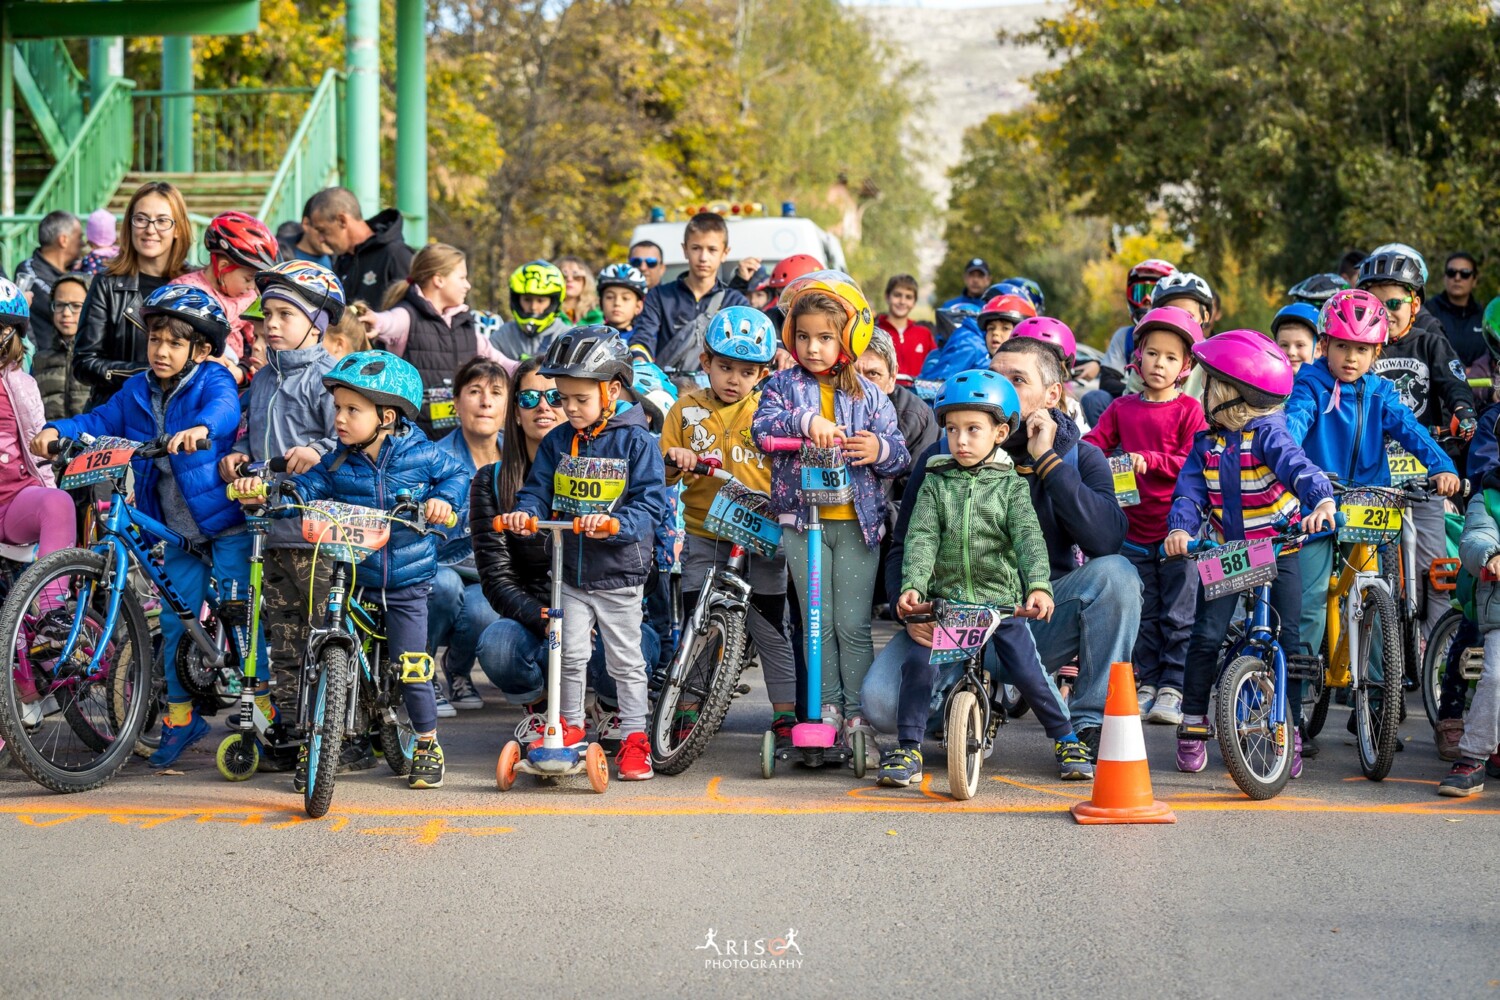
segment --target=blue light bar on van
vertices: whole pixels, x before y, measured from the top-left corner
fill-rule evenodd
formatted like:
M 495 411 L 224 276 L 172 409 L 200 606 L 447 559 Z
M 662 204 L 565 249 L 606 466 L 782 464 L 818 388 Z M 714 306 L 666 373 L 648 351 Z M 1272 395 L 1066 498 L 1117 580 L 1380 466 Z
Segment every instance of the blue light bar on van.
M 666 221 L 666 211 L 664 207 L 658 206 L 653 206 L 650 211 L 650 223 L 662 223 Z
M 784 201 L 781 205 L 781 216 L 784 218 L 796 217 L 795 203 L 790 201 Z

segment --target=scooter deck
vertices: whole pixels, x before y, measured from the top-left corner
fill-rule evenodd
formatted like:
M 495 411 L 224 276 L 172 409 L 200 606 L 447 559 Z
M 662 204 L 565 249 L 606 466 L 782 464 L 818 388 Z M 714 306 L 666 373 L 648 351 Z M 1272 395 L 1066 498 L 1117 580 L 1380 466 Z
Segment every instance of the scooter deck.
M 517 762 L 516 768 L 518 772 L 544 777 L 554 777 L 583 773 L 587 766 L 587 754 L 590 743 L 580 743 L 573 746 L 553 749 L 542 747 L 530 751 Z

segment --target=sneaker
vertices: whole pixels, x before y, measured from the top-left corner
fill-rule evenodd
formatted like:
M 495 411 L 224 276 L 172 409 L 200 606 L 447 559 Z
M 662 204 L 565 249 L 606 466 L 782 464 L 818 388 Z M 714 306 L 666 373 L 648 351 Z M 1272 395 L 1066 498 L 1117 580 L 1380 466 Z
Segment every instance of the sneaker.
M 609 709 L 595 699 L 588 707 L 589 715 L 588 722 L 594 733 L 593 739 L 604 747 L 606 753 L 612 756 L 616 754 L 620 748 L 623 737 L 620 720 L 617 712 Z
M 1150 685 L 1140 685 L 1137 691 L 1140 718 L 1146 719 L 1151 710 L 1157 694 L 1157 687 Z
M 294 773 L 293 784 L 294 793 L 304 794 L 307 788 L 308 780 L 309 752 L 305 742 L 299 749 Z
M 1462 718 L 1439 720 L 1434 731 L 1434 738 L 1439 758 L 1446 761 L 1457 761 L 1461 755 L 1458 745 L 1464 733 L 1464 722 Z
M 1303 741 L 1300 731 L 1294 731 L 1293 753 L 1290 768 L 1289 777 L 1293 779 L 1300 778 L 1303 770 Z
M 1078 729 L 1076 734 L 1080 742 L 1084 743 L 1090 763 L 1097 761 L 1101 735 L 1101 726 L 1090 726 Z
M 1159 690 L 1152 708 L 1147 717 L 1148 723 L 1178 725 L 1182 720 L 1182 697 L 1180 692 L 1174 689 L 1164 687 Z
M 1299 728 L 1299 735 L 1301 738 L 1301 754 L 1304 759 L 1312 759 L 1317 757 L 1320 752 L 1320 747 L 1315 738 L 1311 736 L 1303 735 Z
M 41 724 L 44 716 L 40 699 L 28 702 L 23 702 L 21 709 L 21 720 L 24 728 L 29 731 L 34 729 Z
M 272 723 L 258 739 L 261 752 L 258 771 L 284 773 L 295 769 L 298 758 L 298 743 L 292 736 L 288 726 L 279 720 Z
M 180 726 L 173 726 L 163 721 L 159 746 L 149 759 L 150 766 L 160 768 L 173 764 L 187 748 L 209 734 L 211 726 L 195 713 L 188 724 Z
M 1092 780 L 1094 776 L 1094 766 L 1087 747 L 1081 740 L 1055 742 L 1054 749 L 1059 768 L 1060 778 L 1065 781 L 1076 780 Z
M 844 718 L 841 709 L 837 706 L 829 704 L 822 707 L 821 723 L 834 726 L 841 737 L 844 732 Z
M 1206 743 L 1201 740 L 1179 738 L 1177 742 L 1176 767 L 1179 771 L 1187 773 L 1199 773 L 1206 769 L 1208 761 Z
M 862 714 L 857 713 L 847 717 L 844 726 L 843 738 L 846 746 L 853 747 L 853 736 L 856 731 L 864 734 L 866 766 L 870 768 L 875 768 L 881 766 L 881 749 L 878 742 L 875 729 L 863 718 Z
M 443 751 L 435 736 L 417 738 L 414 749 L 408 779 L 408 788 L 425 789 L 438 788 L 442 786 L 445 772 Z
M 563 719 L 560 723 L 562 734 L 563 746 L 572 746 L 585 741 L 585 731 L 583 727 Z M 527 747 L 528 751 L 541 747 L 543 743 L 545 721 L 543 727 L 539 729 L 535 738 Z
M 880 763 L 877 784 L 886 787 L 907 787 L 913 782 L 920 782 L 923 777 L 923 758 L 919 748 L 904 748 L 899 746 L 883 754 Z
M 451 718 L 456 717 L 457 711 L 445 695 L 440 686 L 434 685 L 434 692 L 436 707 L 436 718 Z
M 1485 765 L 1486 773 L 1489 777 L 1500 779 L 1500 750 L 1491 754 Z
M 794 745 L 792 733 L 796 722 L 795 716 L 789 715 L 778 715 L 773 718 L 770 729 L 774 733 L 775 749 L 779 751 L 792 749 Z
M 515 739 L 523 745 L 528 747 L 542 738 L 545 730 L 545 702 L 536 702 L 522 706 L 527 714 L 517 726 L 514 733 Z
M 455 676 L 450 679 L 450 692 L 449 703 L 457 710 L 474 710 L 483 708 L 485 703 L 476 690 L 471 679 L 465 676 Z
M 1453 766 L 1446 777 L 1440 782 L 1437 791 L 1440 796 L 1451 797 L 1465 797 L 1483 791 L 1485 774 L 1485 762 L 1463 755 Z
M 368 770 L 376 765 L 376 759 L 371 741 L 366 735 L 352 739 L 346 739 L 341 747 L 338 773 Z
M 697 724 L 699 713 L 696 709 L 679 709 L 674 713 L 672 733 L 673 746 L 680 747 L 689 736 Z
M 651 761 L 651 751 L 648 738 L 644 732 L 635 732 L 628 735 L 621 745 L 617 760 L 618 776 L 620 780 L 629 781 L 649 780 L 654 777 Z

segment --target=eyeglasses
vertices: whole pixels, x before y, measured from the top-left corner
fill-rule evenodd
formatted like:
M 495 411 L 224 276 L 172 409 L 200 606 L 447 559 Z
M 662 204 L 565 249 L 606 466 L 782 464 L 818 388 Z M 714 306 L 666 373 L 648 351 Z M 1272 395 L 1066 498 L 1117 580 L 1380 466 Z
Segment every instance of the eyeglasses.
M 574 272 L 576 273 L 564 273 L 563 277 L 565 282 L 572 282 L 576 281 L 581 282 L 586 281 L 586 275 Z
M 131 217 L 131 226 L 137 230 L 145 230 L 149 228 L 154 228 L 161 232 L 171 231 L 174 227 L 175 221 L 172 217 L 164 216 L 153 218 L 144 214 L 136 214 Z
M 652 256 L 650 257 L 630 257 L 628 263 L 637 269 L 654 268 L 660 263 L 660 258 Z
M 59 313 L 80 313 L 83 307 L 83 303 L 65 302 L 54 301 L 52 304 L 52 311 Z
M 521 409 L 528 410 L 537 408 L 544 399 L 550 408 L 560 408 L 563 401 L 563 395 L 561 391 L 555 388 L 543 391 L 532 389 L 521 390 L 517 395 L 517 404 Z
M 1150 303 L 1157 283 L 1149 281 L 1130 283 L 1127 288 L 1127 300 L 1130 305 L 1136 307 L 1142 307 Z
M 1407 296 L 1387 299 L 1381 303 L 1392 313 L 1396 312 L 1406 304 L 1414 301 L 1415 295 L 1408 294 Z
M 1454 278 L 1467 280 L 1473 277 L 1475 273 L 1474 269 L 1460 268 L 1449 268 L 1444 272 L 1448 278 Z

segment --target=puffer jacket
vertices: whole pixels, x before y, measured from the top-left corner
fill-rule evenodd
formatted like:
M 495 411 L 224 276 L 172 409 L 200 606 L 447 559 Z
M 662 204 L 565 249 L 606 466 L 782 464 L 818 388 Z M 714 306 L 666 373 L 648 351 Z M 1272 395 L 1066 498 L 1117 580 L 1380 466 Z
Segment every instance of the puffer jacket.
M 210 447 L 200 451 L 169 456 L 172 473 L 194 522 L 206 537 L 216 537 L 245 523 L 240 504 L 229 499 L 217 468 L 220 459 L 234 451 L 241 413 L 234 379 L 222 365 L 205 362 L 197 365 L 177 384 L 166 401 L 164 427 L 159 433 L 152 404 L 154 375 L 146 371 L 131 377 L 102 406 L 80 416 L 47 423 L 63 437 L 76 439 L 82 434 L 119 436 L 142 442 L 150 441 L 161 433 L 170 435 L 202 424 L 211 434 Z M 159 470 L 154 459 L 132 461 L 136 484 L 135 492 L 138 509 L 159 521 L 164 517 L 158 497 Z
M 40 391 L 48 419 L 60 419 L 85 412 L 90 395 L 90 387 L 79 381 L 72 369 L 73 338 L 58 337 L 50 349 L 39 349 L 32 362 L 32 374 Z
M 364 453 L 341 446 L 326 455 L 319 465 L 290 481 L 305 500 L 328 499 L 388 511 L 397 504 L 397 495 L 405 490 L 419 506 L 429 499 L 444 499 L 458 512 L 468 501 L 469 474 L 452 454 L 436 445 L 403 419 L 400 428 L 383 442 L 375 461 Z M 403 525 L 395 524 L 385 548 L 375 553 L 359 565 L 356 578 L 361 586 L 400 589 L 431 581 L 437 570 L 438 535 L 423 536 Z
M 469 510 L 455 508 L 458 520 L 455 526 L 447 531 L 447 540 L 439 543 L 439 564 L 456 567 L 462 575 L 467 576 L 466 570 L 472 572 L 474 561 Z M 445 450 L 458 461 L 471 478 L 478 471 L 461 428 L 456 428 L 436 442 L 439 448 Z M 498 435 L 497 448 L 501 443 L 504 435 Z
M 140 313 L 143 300 L 136 275 L 113 275 L 103 274 L 93 281 L 88 292 L 79 331 L 76 335 L 72 363 L 75 377 L 92 388 L 90 405 L 97 406 L 120 389 L 127 378 L 146 369 L 147 334 Z
M 240 446 L 257 463 L 282 456 L 293 447 L 306 446 L 325 456 L 339 445 L 333 429 L 333 400 L 331 392 L 322 384 L 322 379 L 337 361 L 321 345 L 294 351 L 269 351 L 266 363 L 255 374 L 242 398 L 248 431 Z M 272 522 L 268 541 L 273 548 L 311 548 L 302 538 L 299 519 L 279 519 Z
M 539 638 L 545 635 L 546 623 L 541 613 L 550 603 L 550 563 L 547 534 L 541 533 L 525 537 L 512 532 L 495 532 L 492 527 L 495 517 L 510 511 L 500 509 L 497 489 L 498 463 L 492 463 L 476 471 L 472 481 L 470 496 L 470 517 L 473 525 L 472 542 L 479 580 L 488 603 L 504 617 L 525 626 Z
M 45 419 L 42 399 L 35 381 L 15 366 L 7 366 L 0 370 L 0 382 L 9 401 L 16 423 L 18 440 L 21 450 L 21 460 L 42 485 L 49 487 L 56 486 L 52 465 L 37 459 L 29 450 L 28 444 L 43 428 Z
M 834 423 L 847 429 L 851 436 L 867 429 L 882 439 L 879 458 L 872 466 L 848 466 L 854 493 L 853 503 L 867 547 L 877 549 L 885 526 L 886 495 L 881 479 L 891 479 L 908 472 L 911 459 L 898 427 L 895 410 L 888 396 L 872 383 L 860 376 L 863 397 L 857 401 L 841 391 L 834 396 Z M 761 400 L 752 423 L 752 434 L 757 441 L 768 436 L 805 437 L 812 419 L 823 414 L 819 379 L 798 365 L 776 373 L 763 386 Z M 802 500 L 800 460 L 795 453 L 780 453 L 773 457 L 770 510 L 802 531 L 809 511 Z

